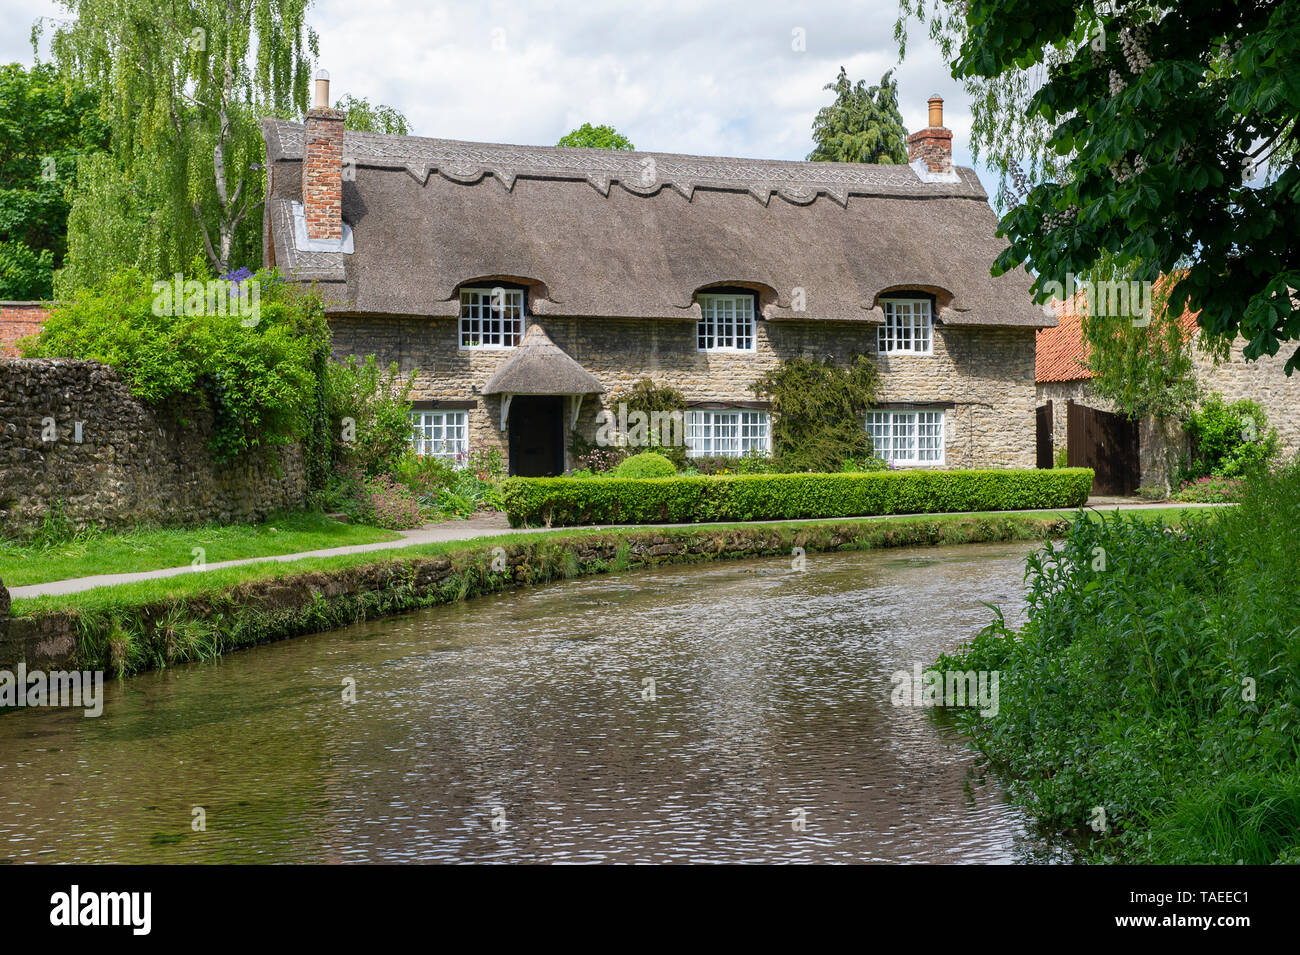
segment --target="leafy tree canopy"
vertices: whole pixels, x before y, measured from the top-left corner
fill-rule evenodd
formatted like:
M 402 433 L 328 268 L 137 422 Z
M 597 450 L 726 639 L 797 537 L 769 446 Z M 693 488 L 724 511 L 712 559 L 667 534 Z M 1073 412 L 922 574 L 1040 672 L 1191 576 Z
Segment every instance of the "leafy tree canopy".
M 261 116 L 299 116 L 307 106 L 311 58 L 317 51 L 316 36 L 304 20 L 310 0 L 193 0 L 187 4 L 161 6 L 152 0 L 59 0 L 74 18 L 57 23 L 50 39 L 54 61 L 64 75 L 75 77 L 100 91 L 100 113 L 112 126 L 111 154 L 82 160 L 68 223 L 68 264 L 55 285 L 70 292 L 79 285 L 100 282 L 125 265 L 135 265 L 151 276 L 187 271 L 197 252 L 218 275 L 242 266 L 260 266 L 260 211 L 264 190 L 264 148 L 258 127 Z M 33 31 L 33 46 L 40 40 L 40 24 Z
M 1178 270 L 1169 305 L 1176 315 L 1189 305 L 1207 335 L 1221 340 L 1243 335 L 1247 358 L 1276 354 L 1282 342 L 1300 340 L 1300 243 L 1300 171 L 1296 163 L 1300 109 L 1300 0 L 1182 0 L 1174 5 L 1122 0 L 1081 4 L 1070 0 L 903 0 L 897 33 L 904 48 L 908 20 L 925 20 L 973 96 L 975 148 L 982 149 L 1004 179 L 1002 232 L 1011 242 L 994 269 L 1000 273 L 1024 262 L 1036 276 L 1035 290 L 1045 297 L 1049 283 L 1069 284 L 1069 275 L 1084 275 L 1106 256 L 1133 280 L 1152 281 Z M 1300 363 L 1299 348 L 1287 360 L 1288 374 Z
M 899 164 L 907 164 L 907 135 L 898 106 L 897 82 L 891 79 L 892 70 L 883 76 L 879 85 L 867 87 L 865 81 L 851 82 L 842 66 L 837 79 L 823 88 L 836 92 L 835 102 L 818 111 L 812 126 L 815 146 L 808 159 L 814 161 L 824 161 Z
M 351 130 L 398 135 L 410 135 L 411 131 L 407 118 L 396 108 L 381 104 L 372 105 L 367 99 L 354 97 L 350 94 L 345 94 L 335 104 L 337 108 L 345 112 L 345 128 Z
M 563 147 L 579 147 L 624 150 L 634 150 L 635 146 L 624 136 L 608 125 L 592 126 L 589 122 L 562 137 L 555 145 Z
M 78 157 L 106 148 L 109 130 L 96 116 L 97 96 L 82 85 L 62 79 L 51 65 L 38 64 L 30 69 L 14 63 L 0 66 L 0 299 L 36 300 L 52 296 L 53 271 L 61 265 L 66 247 L 67 194 L 74 181 Z

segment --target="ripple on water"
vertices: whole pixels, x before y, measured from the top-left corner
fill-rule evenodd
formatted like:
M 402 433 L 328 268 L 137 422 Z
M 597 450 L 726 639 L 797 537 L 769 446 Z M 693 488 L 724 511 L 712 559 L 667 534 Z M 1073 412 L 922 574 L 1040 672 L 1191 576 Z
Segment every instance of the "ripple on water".
M 1026 544 L 809 555 L 805 573 L 780 560 L 686 566 L 570 581 L 369 623 L 235 654 L 214 663 L 145 675 L 108 688 L 104 717 L 94 720 L 58 711 L 18 711 L 0 719 L 0 857 L 24 861 L 140 861 L 1006 862 L 1041 856 L 1022 819 L 962 743 L 920 710 L 890 706 L 891 673 L 928 663 L 987 624 L 991 602 L 1019 619 Z M 342 704 L 343 680 L 356 680 L 357 703 Z M 190 827 L 195 806 L 206 812 L 206 832 Z M 791 828 L 801 811 L 807 830 Z

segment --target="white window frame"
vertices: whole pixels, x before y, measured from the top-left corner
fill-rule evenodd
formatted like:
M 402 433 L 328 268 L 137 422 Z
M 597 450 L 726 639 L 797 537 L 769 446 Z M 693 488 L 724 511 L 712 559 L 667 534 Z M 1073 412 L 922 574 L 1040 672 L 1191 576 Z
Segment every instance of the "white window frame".
M 418 409 L 409 412 L 412 426 L 411 445 L 417 455 L 423 457 L 435 457 L 462 465 L 469 454 L 469 433 L 468 410 L 454 409 Z
M 685 413 L 685 439 L 688 457 L 741 457 L 750 451 L 771 454 L 771 424 L 770 411 L 737 408 L 733 409 L 688 409 Z
M 886 320 L 878 329 L 878 352 L 882 355 L 906 354 L 917 355 L 933 355 L 933 327 L 932 304 L 928 298 L 894 298 L 881 301 Z
M 865 427 L 872 440 L 875 455 L 897 466 L 939 467 L 945 465 L 945 438 L 946 416 L 943 409 L 919 408 L 915 409 L 878 409 L 867 412 Z
M 503 350 L 515 347 L 522 341 L 526 328 L 525 290 L 500 286 L 473 286 L 460 289 L 460 312 L 458 324 L 458 342 L 461 350 Z M 493 302 L 499 294 L 500 303 Z
M 753 353 L 756 348 L 756 329 L 755 296 L 749 293 L 702 293 L 696 296 L 702 314 L 697 324 L 697 352 L 711 352 Z

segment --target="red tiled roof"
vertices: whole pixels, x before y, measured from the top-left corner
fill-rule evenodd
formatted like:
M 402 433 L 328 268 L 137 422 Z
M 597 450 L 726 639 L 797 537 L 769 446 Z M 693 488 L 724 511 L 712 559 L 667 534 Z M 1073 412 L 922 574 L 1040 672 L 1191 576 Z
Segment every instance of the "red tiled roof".
M 1054 298 L 1051 303 L 1058 320 L 1058 326 L 1041 329 L 1037 332 L 1036 345 L 1035 382 L 1055 382 L 1088 379 L 1094 376 L 1087 368 L 1088 350 L 1082 336 L 1081 321 L 1076 305 L 1082 293 L 1077 293 L 1071 300 L 1063 301 Z
M 1038 330 L 1036 340 L 1035 380 L 1039 383 L 1084 380 L 1091 379 L 1095 375 L 1086 367 L 1090 352 L 1082 334 L 1079 307 L 1083 294 L 1080 290 L 1068 301 L 1052 299 L 1051 305 L 1058 319 L 1058 326 Z M 1178 322 L 1189 337 L 1197 331 L 1197 314 L 1186 309 Z

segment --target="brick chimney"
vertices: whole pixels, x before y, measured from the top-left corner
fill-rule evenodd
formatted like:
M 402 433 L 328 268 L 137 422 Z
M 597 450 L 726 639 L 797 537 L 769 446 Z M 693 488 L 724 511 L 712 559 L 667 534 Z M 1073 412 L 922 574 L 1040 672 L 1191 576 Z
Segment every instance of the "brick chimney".
M 314 105 L 306 114 L 302 176 L 302 194 L 307 236 L 309 240 L 342 240 L 342 192 L 344 112 L 329 107 L 329 75 L 322 69 L 316 75 Z
M 910 135 L 908 139 L 908 154 L 909 162 L 923 161 L 928 172 L 935 174 L 952 173 L 952 132 L 943 126 L 943 99 L 936 94 L 928 99 L 929 111 L 929 126 Z

